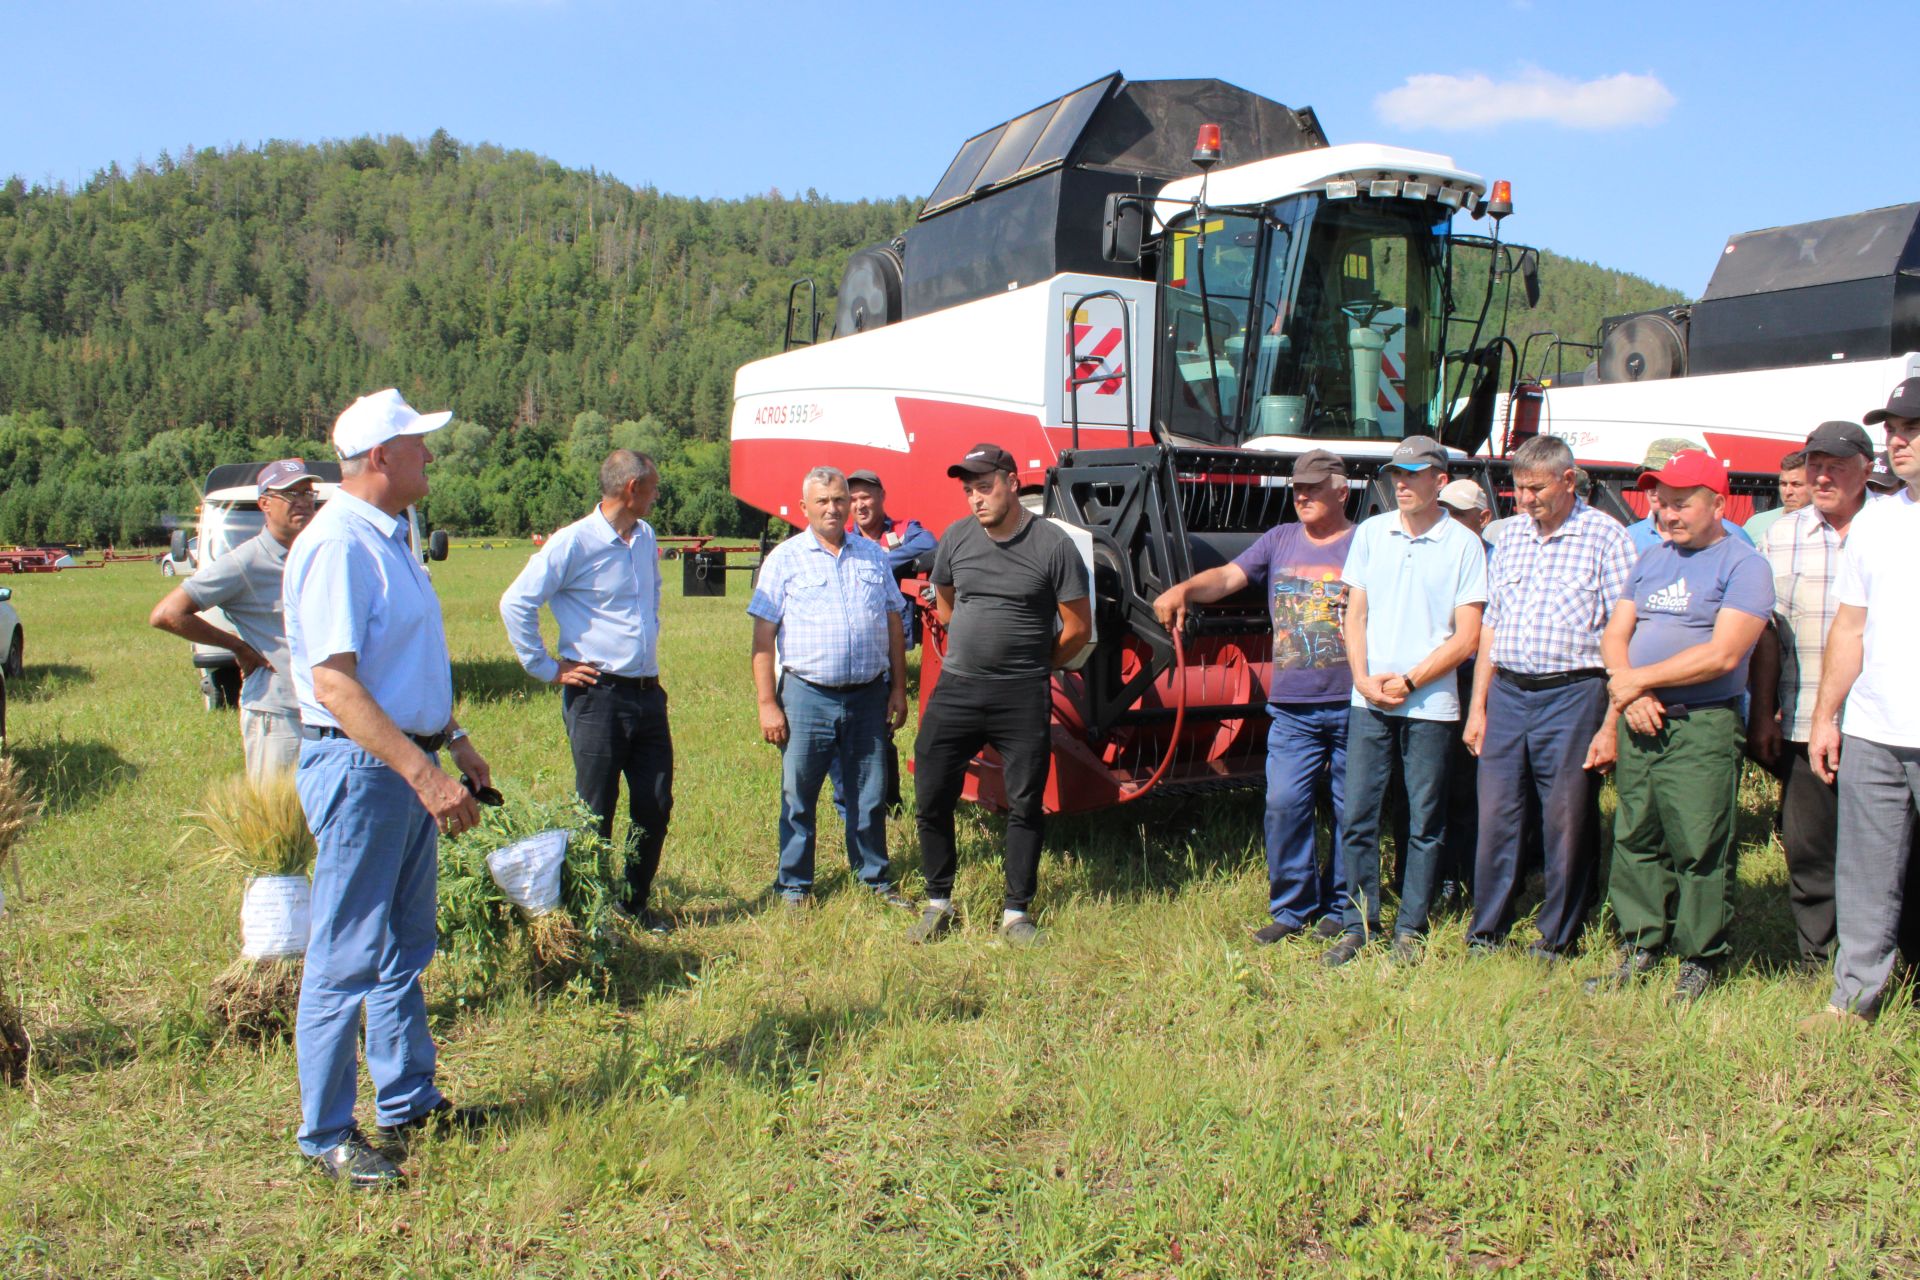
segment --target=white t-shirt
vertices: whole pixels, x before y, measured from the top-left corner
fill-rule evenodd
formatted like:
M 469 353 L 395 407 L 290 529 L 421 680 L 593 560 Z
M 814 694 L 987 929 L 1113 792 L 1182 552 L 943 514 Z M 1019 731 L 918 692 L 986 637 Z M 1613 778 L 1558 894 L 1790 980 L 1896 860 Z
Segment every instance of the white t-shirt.
M 1862 671 L 1846 700 L 1842 724 L 1845 733 L 1888 746 L 1920 748 L 1920 678 L 1913 668 L 1914 637 L 1920 634 L 1920 583 L 1916 582 L 1913 561 L 1920 552 L 1920 506 L 1909 491 L 1869 504 L 1851 523 L 1835 592 L 1840 604 L 1866 607 Z

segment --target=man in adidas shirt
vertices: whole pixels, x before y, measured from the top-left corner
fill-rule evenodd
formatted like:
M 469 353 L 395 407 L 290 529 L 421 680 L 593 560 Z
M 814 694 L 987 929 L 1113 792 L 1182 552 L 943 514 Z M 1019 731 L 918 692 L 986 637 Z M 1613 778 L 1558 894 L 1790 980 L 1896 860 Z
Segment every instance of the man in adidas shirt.
M 1914 638 L 1920 631 L 1920 589 L 1916 589 L 1912 562 L 1920 542 L 1920 378 L 1900 383 L 1885 407 L 1865 414 L 1865 423 L 1885 422 L 1889 465 L 1905 486 L 1901 493 L 1867 505 L 1852 522 L 1835 591 L 1839 604 L 1828 637 L 1808 753 L 1822 780 L 1838 782 L 1838 832 L 1835 877 L 1838 950 L 1833 991 L 1827 1008 L 1801 1024 L 1807 1031 L 1858 1024 L 1875 1017 L 1892 970 L 1920 792 L 1920 689 L 1915 679 Z
M 1723 464 L 1700 450 L 1683 450 L 1658 471 L 1641 476 L 1640 488 L 1656 488 L 1664 542 L 1641 556 L 1601 639 L 1611 705 L 1619 714 L 1615 835 L 1609 893 L 1624 946 L 1620 966 L 1609 978 L 1589 980 L 1589 992 L 1626 985 L 1651 970 L 1664 950 L 1680 959 L 1674 1000 L 1687 1004 L 1703 995 L 1730 951 L 1735 803 L 1744 739 L 1740 708 L 1749 658 L 1774 608 L 1773 580 L 1768 563 L 1748 544 L 1727 534 L 1722 521 L 1729 481 Z

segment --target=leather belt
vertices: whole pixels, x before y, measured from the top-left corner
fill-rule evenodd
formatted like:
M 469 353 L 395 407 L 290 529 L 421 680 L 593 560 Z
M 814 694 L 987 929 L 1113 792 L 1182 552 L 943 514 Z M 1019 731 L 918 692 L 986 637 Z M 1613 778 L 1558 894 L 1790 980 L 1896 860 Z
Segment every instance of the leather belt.
M 814 688 L 826 691 L 840 693 L 866 688 L 882 680 L 885 675 L 877 675 L 868 680 L 836 685 L 826 684 L 810 680 L 789 671 L 785 673 Z
M 408 732 L 405 736 L 424 751 L 434 755 L 447 745 L 447 734 L 443 731 L 429 735 L 421 735 Z M 302 736 L 309 739 L 327 739 L 334 738 L 352 741 L 349 735 L 339 728 L 331 726 L 303 726 Z
M 616 687 L 637 689 L 643 691 L 651 691 L 658 687 L 659 681 L 658 676 L 632 676 L 618 675 L 607 672 L 596 672 L 597 682 Z
M 1538 674 L 1520 673 L 1499 667 L 1496 674 L 1516 687 L 1526 691 L 1542 691 L 1561 687 L 1588 680 L 1605 678 L 1607 674 L 1604 669 L 1582 669 Z

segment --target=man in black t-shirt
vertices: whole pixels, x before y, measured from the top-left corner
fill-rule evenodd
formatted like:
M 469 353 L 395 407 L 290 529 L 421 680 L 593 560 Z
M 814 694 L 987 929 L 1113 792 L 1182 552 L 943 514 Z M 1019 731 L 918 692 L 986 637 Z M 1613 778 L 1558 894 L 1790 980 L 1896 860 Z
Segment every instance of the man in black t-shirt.
M 1030 943 L 1040 936 L 1028 913 L 1037 885 L 1044 793 L 1050 761 L 1050 671 L 1073 659 L 1091 634 L 1086 568 L 1068 536 L 1020 505 L 1013 457 L 997 445 L 979 444 L 947 472 L 961 482 L 973 513 L 949 525 L 940 542 L 931 579 L 936 594 L 935 615 L 949 631 L 941 671 L 921 721 L 915 748 L 917 819 L 928 900 L 923 916 L 909 931 L 910 942 L 930 942 L 956 925 L 951 899 L 956 866 L 954 815 L 968 764 L 982 746 L 992 745 L 1001 756 L 1003 785 L 1009 810 L 1005 864 L 1006 890 L 999 933 L 1010 942 Z

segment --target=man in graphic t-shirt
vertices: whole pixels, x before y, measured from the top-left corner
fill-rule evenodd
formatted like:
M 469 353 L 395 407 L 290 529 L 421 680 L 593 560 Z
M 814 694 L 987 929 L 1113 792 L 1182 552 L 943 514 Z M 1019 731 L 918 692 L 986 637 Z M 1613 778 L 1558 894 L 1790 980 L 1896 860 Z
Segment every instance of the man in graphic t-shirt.
M 1268 923 L 1253 934 L 1263 945 L 1296 936 L 1315 924 L 1323 937 L 1338 936 L 1344 888 L 1339 855 L 1348 713 L 1352 684 L 1343 635 L 1346 593 L 1341 577 L 1354 532 L 1345 510 L 1350 488 L 1342 459 L 1318 448 L 1299 457 L 1292 472 L 1292 491 L 1298 521 L 1276 525 L 1232 562 L 1199 573 L 1161 593 L 1154 605 L 1159 621 L 1170 629 L 1185 626 L 1188 607 L 1218 601 L 1251 587 L 1262 590 L 1274 633 L 1272 671 L 1267 693 L 1270 718 L 1264 831 L 1269 877 Z M 1332 842 L 1324 868 L 1317 857 L 1315 813 L 1320 804 L 1330 805 Z
M 1730 951 L 1735 803 L 1744 741 L 1740 707 L 1750 655 L 1773 611 L 1773 577 L 1765 559 L 1722 527 L 1728 482 L 1725 466 L 1701 450 L 1683 450 L 1638 483 L 1656 489 L 1664 542 L 1640 557 L 1601 639 L 1611 707 L 1618 713 L 1617 806 L 1609 894 L 1623 942 L 1623 955 L 1614 974 L 1587 982 L 1589 992 L 1627 985 L 1651 970 L 1664 950 L 1681 960 L 1672 998 L 1685 1005 L 1704 995 Z
M 1072 660 L 1092 632 L 1087 573 L 1073 542 L 1058 528 L 1021 505 L 1013 457 L 997 445 L 979 444 L 948 470 L 949 477 L 960 480 L 972 513 L 949 525 L 940 540 L 930 581 L 936 594 L 935 617 L 947 630 L 946 652 L 915 741 L 916 813 L 928 899 L 921 918 L 908 932 L 909 942 L 929 942 L 956 926 L 952 897 L 957 861 L 953 818 L 969 763 L 984 745 L 999 752 L 1008 811 L 1004 899 L 999 934 L 1006 941 L 1025 945 L 1040 938 L 1028 911 L 1037 888 L 1044 794 L 1050 764 L 1051 670 Z

